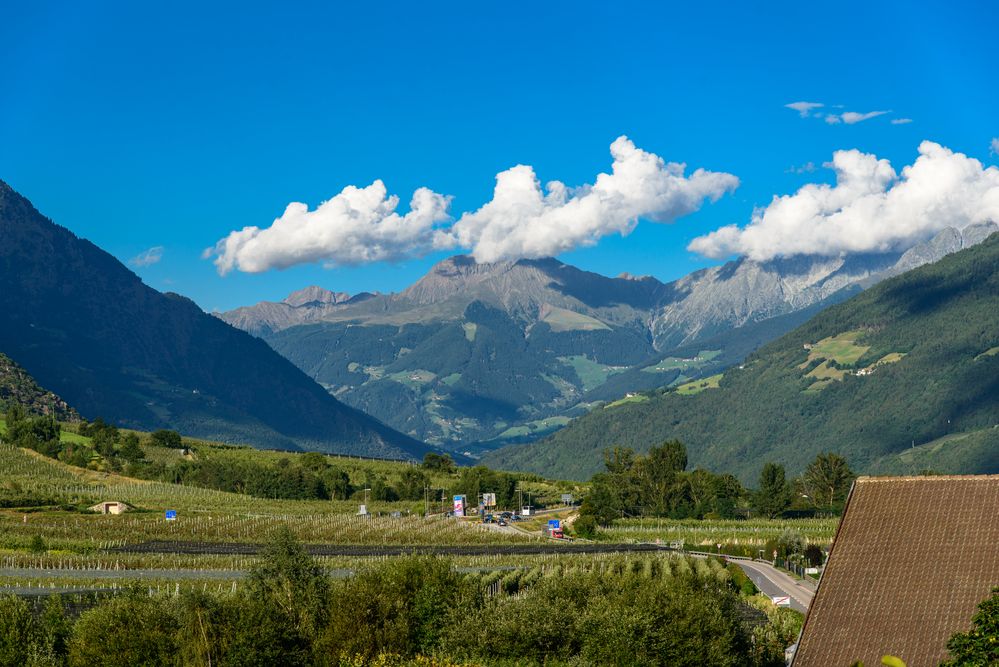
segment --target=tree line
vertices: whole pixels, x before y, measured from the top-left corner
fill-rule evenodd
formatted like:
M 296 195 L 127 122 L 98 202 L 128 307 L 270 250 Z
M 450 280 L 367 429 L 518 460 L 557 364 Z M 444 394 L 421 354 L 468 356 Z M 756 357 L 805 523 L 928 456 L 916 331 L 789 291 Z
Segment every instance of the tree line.
M 773 462 L 763 464 L 757 489 L 747 490 L 734 475 L 713 473 L 702 469 L 687 471 L 687 453 L 685 445 L 676 439 L 651 448 L 645 456 L 627 448 L 617 447 L 604 451 L 604 470 L 591 477 L 591 490 L 581 505 L 581 514 L 574 527 L 583 536 L 593 536 L 599 526 L 609 526 L 614 520 L 629 517 L 667 517 L 675 519 L 734 519 L 753 515 L 776 519 L 792 508 L 833 513 L 841 511 L 855 476 L 844 458 L 834 453 L 821 453 L 808 467 L 800 478 L 788 480 L 783 466 Z

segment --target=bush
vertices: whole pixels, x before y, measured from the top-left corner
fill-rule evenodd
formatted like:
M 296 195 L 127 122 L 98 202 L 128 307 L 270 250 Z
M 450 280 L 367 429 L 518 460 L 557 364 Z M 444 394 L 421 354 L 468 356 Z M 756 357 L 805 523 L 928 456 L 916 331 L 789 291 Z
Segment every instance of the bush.
M 739 566 L 733 563 L 728 563 L 727 568 L 731 576 L 731 580 L 732 584 L 743 596 L 748 597 L 755 595 L 759 592 L 757 587 Z
M 597 522 L 595 517 L 589 514 L 582 514 L 572 523 L 572 530 L 579 536 L 588 539 L 594 539 L 597 535 Z
M 177 641 L 178 622 L 167 600 L 145 597 L 143 593 L 137 591 L 131 595 L 112 599 L 84 613 L 77 622 L 69 646 L 69 665 L 84 667 L 99 665 L 107 667 L 130 667 L 136 665 L 166 665 L 174 663 L 174 658 L 179 648 Z
M 821 548 L 815 544 L 808 544 L 804 550 L 804 556 L 807 562 L 810 567 L 818 567 L 822 565 L 824 555 Z

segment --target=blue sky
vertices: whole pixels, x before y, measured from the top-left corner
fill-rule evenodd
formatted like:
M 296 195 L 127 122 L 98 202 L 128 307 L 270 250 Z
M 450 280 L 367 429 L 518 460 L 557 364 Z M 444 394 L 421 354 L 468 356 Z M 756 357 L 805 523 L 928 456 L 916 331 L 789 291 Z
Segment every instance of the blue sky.
M 160 261 L 132 268 L 151 286 L 188 295 L 209 311 L 278 298 L 311 283 L 346 292 L 401 290 L 451 251 L 432 252 L 424 257 L 331 269 L 315 263 L 252 274 L 234 270 L 224 277 L 200 254 L 232 231 L 248 225 L 268 226 L 294 200 L 314 207 L 349 185 L 366 186 L 377 178 L 402 199 L 401 214 L 419 186 L 451 196 L 451 214 L 477 210 L 491 198 L 497 174 L 517 164 L 531 165 L 540 179 L 582 185 L 610 167 L 609 145 L 621 134 L 663 159 L 738 176 L 739 189 L 668 225 L 642 221 L 628 237 L 606 236 L 595 246 L 560 254 L 563 261 L 606 274 L 651 274 L 667 281 L 716 262 L 686 249 L 692 239 L 728 224 L 746 225 L 754 209 L 809 182 L 832 181 L 832 173 L 820 167 L 839 149 L 857 149 L 890 160 L 897 170 L 914 161 L 921 140 L 928 139 L 992 165 L 990 141 L 999 135 L 999 91 L 994 45 L 999 13 L 991 4 L 839 3 L 815 9 L 808 3 L 770 3 L 766 12 L 740 4 L 516 3 L 360 3 L 257 9 L 249 3 L 94 3 L 5 3 L 0 31 L 0 176 L 50 217 L 126 261 L 153 247 L 163 247 Z M 822 102 L 826 113 L 892 111 L 853 125 L 803 117 L 784 105 L 798 101 Z M 819 169 L 798 174 L 792 169 L 810 163 Z

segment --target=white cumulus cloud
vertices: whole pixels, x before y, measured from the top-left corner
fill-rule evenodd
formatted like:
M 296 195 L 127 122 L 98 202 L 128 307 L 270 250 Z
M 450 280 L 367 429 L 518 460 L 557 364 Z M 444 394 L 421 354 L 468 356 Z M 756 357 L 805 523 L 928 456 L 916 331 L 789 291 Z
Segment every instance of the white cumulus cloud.
M 164 247 L 160 246 L 156 246 L 145 250 L 129 260 L 129 264 L 138 267 L 146 267 L 158 263 L 163 257 Z
M 919 157 L 898 175 L 888 161 L 856 150 L 836 151 L 829 166 L 836 172 L 836 184 L 807 184 L 792 195 L 778 196 L 765 208 L 755 211 L 749 224 L 744 227 L 728 226 L 693 240 L 687 249 L 714 258 L 736 254 L 759 260 L 802 254 L 837 255 L 844 253 L 900 250 L 926 239 L 947 226 L 962 227 L 976 222 L 999 221 L 999 170 L 994 166 L 984 167 L 979 161 L 930 141 L 923 141 L 919 147 Z
M 220 275 L 236 270 L 255 273 L 306 263 L 323 262 L 329 265 L 348 265 L 397 260 L 437 250 L 460 248 L 469 251 L 480 262 L 551 256 L 594 243 L 609 233 L 629 234 L 640 218 L 666 223 L 698 210 L 706 200 L 714 201 L 739 186 L 738 178 L 730 174 L 699 169 L 686 176 L 684 164 L 667 163 L 657 155 L 639 149 L 624 135 L 610 145 L 613 162 L 610 172 L 598 174 L 593 183 L 573 189 L 556 180 L 542 187 L 531 166 L 518 165 L 498 174 L 492 200 L 449 225 L 449 198 L 422 187 L 415 192 L 407 215 L 397 213 L 398 197 L 389 195 L 380 179 L 364 189 L 350 186 L 311 212 L 305 204 L 293 203 L 268 227 L 249 226 L 232 232 L 204 252 L 205 259 L 212 257 Z
M 613 233 L 628 234 L 641 218 L 668 223 L 699 209 L 705 200 L 715 201 L 738 186 L 738 178 L 730 174 L 697 169 L 687 177 L 684 164 L 667 163 L 657 155 L 639 149 L 627 137 L 621 136 L 612 143 L 610 149 L 613 160 L 611 172 L 599 174 L 592 185 L 570 188 L 558 181 L 551 181 L 543 188 L 531 166 L 518 165 L 497 175 L 493 199 L 474 212 L 464 214 L 449 230 L 454 245 L 469 249 L 477 261 L 488 262 L 510 259 L 552 256 L 583 246 L 593 245 L 602 237 Z
M 383 181 L 377 180 L 367 187 L 349 186 L 311 212 L 306 204 L 294 202 L 267 228 L 248 226 L 233 232 L 205 251 L 205 257 L 213 257 L 219 273 L 224 275 L 235 269 L 254 274 L 276 268 L 280 269 L 303 263 L 325 262 L 330 265 L 354 265 L 377 261 L 391 261 L 428 252 L 441 242 L 447 242 L 437 225 L 448 220 L 449 199 L 426 188 L 417 188 L 410 203 L 410 211 L 403 216 L 396 212 L 400 198 L 388 194 Z
M 812 110 L 826 106 L 822 103 L 811 102 L 802 101 L 786 104 L 784 107 L 797 111 L 801 117 L 808 117 Z

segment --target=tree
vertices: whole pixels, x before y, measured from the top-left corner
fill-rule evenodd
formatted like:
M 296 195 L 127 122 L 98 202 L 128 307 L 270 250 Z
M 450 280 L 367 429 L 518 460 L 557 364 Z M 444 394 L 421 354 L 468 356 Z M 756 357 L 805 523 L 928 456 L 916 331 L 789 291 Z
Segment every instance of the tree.
M 347 499 L 355 490 L 351 483 L 349 475 L 345 470 L 331 466 L 323 470 L 320 474 L 326 493 L 331 500 L 343 499 Z
M 844 457 L 830 452 L 819 454 L 813 462 L 807 468 L 802 479 L 805 490 L 815 507 L 823 507 L 831 510 L 845 503 L 846 497 L 855 476 Z
M 754 497 L 754 507 L 757 512 L 769 518 L 775 518 L 781 515 L 790 505 L 792 498 L 792 488 L 786 479 L 785 470 L 783 466 L 773 462 L 768 462 L 762 468 L 760 477 L 759 488 Z
M 399 495 L 402 500 L 421 500 L 424 498 L 425 490 L 429 483 L 429 477 L 423 472 L 415 468 L 408 468 L 401 473 L 397 488 Z
M 144 459 L 145 455 L 141 448 L 138 436 L 134 433 L 128 433 L 124 438 L 118 452 L 119 456 L 128 462 L 135 463 Z
M 320 565 L 306 551 L 286 525 L 277 530 L 263 551 L 261 560 L 250 572 L 247 588 L 251 598 L 259 600 L 272 607 L 295 627 L 314 634 L 326 619 L 326 603 L 329 592 L 329 582 Z
M 950 660 L 942 664 L 946 667 L 967 667 L 999 664 L 999 587 L 992 588 L 992 595 L 978 605 L 977 611 L 972 618 L 972 629 L 964 633 L 956 633 L 949 640 L 947 646 L 951 656 Z
M 178 432 L 170 430 L 162 429 L 154 432 L 150 435 L 150 443 L 157 446 L 178 449 L 182 447 L 182 438 Z
M 434 452 L 427 452 L 423 460 L 422 467 L 427 470 L 451 473 L 455 471 L 455 464 L 449 455 L 445 454 L 438 454 Z
M 687 466 L 687 455 L 685 446 L 679 440 L 670 440 L 657 447 L 652 447 L 646 456 L 638 458 L 633 467 L 639 482 L 645 512 L 659 516 L 666 515 L 678 505 L 678 496 L 682 495 L 682 488 L 678 483 L 678 476 Z
M 573 531 L 582 538 L 592 539 L 596 537 L 597 529 L 597 522 L 595 517 L 590 514 L 581 514 L 572 524 Z
M 9 434 L 11 429 L 26 418 L 26 414 L 24 409 L 21 405 L 14 403 L 9 406 L 6 415 L 6 423 Z

